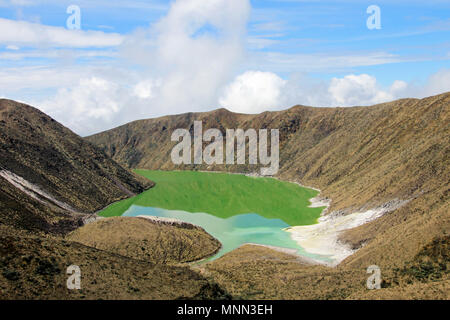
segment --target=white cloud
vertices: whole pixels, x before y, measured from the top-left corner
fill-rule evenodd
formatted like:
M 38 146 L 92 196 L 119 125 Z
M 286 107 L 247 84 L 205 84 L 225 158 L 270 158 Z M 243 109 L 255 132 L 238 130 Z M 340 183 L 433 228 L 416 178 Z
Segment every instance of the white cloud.
M 391 87 L 391 91 L 394 95 L 398 95 L 399 93 L 403 91 L 408 87 L 408 83 L 404 82 L 406 81 L 397 80 L 395 81 L 394 81 Z
M 386 91 L 379 87 L 375 78 L 366 74 L 356 75 L 348 75 L 342 78 L 334 78 L 327 83 L 315 81 L 303 75 L 297 75 L 288 80 L 284 80 L 274 73 L 268 72 L 249 71 L 242 74 L 226 87 L 223 94 L 219 100 L 220 105 L 233 111 L 245 113 L 257 113 L 270 110 L 283 109 L 298 104 L 317 106 L 340 106 L 369 105 L 394 99 L 394 91 L 404 90 L 404 82 L 395 82 L 390 89 Z
M 0 88 L 1 88 L 12 95 L 22 90 L 30 89 L 37 90 L 41 90 L 51 88 L 66 87 L 71 86 L 77 82 L 82 77 L 92 72 L 83 68 L 61 68 L 57 70 L 46 67 L 22 67 L 18 68 L 4 68 L 0 69 Z
M 279 106 L 282 96 L 282 91 L 287 82 L 274 73 L 255 71 L 248 71 L 239 76 L 230 84 L 225 88 L 223 96 L 219 100 L 219 104 L 223 107 L 227 108 L 231 111 L 249 113 L 257 113 L 262 111 L 260 110 L 270 110 Z
M 158 80 L 148 79 L 150 80 L 145 80 L 141 81 L 134 86 L 133 92 L 135 96 L 141 99 L 150 99 L 155 97 L 156 93 L 155 91 L 161 87 L 161 82 L 162 81 Z
M 334 107 L 367 106 L 403 98 L 421 98 L 450 91 L 450 69 L 444 69 L 430 76 L 426 84 L 419 86 L 400 80 L 396 80 L 388 87 L 381 86 L 375 77 L 365 74 L 352 74 L 339 78 L 333 78 L 329 82 L 321 81 L 316 81 L 303 75 L 297 75 L 285 81 L 274 73 L 254 71 L 243 73 L 227 86 L 219 101 L 220 105 L 233 111 L 247 113 L 257 113 L 270 110 L 279 110 L 299 104 L 320 107 Z
M 450 91 L 450 69 L 444 69 L 435 73 L 430 76 L 422 94 L 423 95 L 433 95 L 441 93 Z
M 328 89 L 328 93 L 331 95 L 331 104 L 336 105 L 348 106 L 355 105 L 368 105 L 388 101 L 393 99 L 393 96 L 390 92 L 382 90 L 378 87 L 376 78 L 366 74 L 356 75 L 353 74 L 345 76 L 344 78 L 333 78 Z
M 76 4 L 84 8 L 91 8 L 93 7 L 98 8 L 102 7 L 111 8 L 111 7 L 132 9 L 149 10 L 156 10 L 161 11 L 167 9 L 167 4 L 162 1 L 136 0 L 98 0 L 94 1 L 90 0 L 77 0 Z M 68 6 L 74 2 L 71 0 L 0 0 L 0 7 L 23 6 L 30 6 L 53 5 L 62 5 Z
M 75 59 L 84 58 L 100 58 L 98 57 L 106 58 L 104 57 L 112 58 L 117 57 L 117 52 L 111 49 L 111 50 L 104 49 L 102 50 L 80 50 L 64 49 L 42 50 L 17 51 L 18 49 L 16 51 L 0 52 L 0 59 L 5 60 L 20 61 L 24 59 L 35 58 L 41 58 L 61 60 L 69 60 L 72 64 Z M 8 48 L 11 50 L 15 50 L 16 49 Z
M 7 45 L 6 48 L 8 50 L 13 50 L 15 51 L 21 49 L 17 46 L 13 45 Z
M 271 52 L 255 52 L 248 56 L 248 60 L 246 64 L 249 68 L 256 69 L 264 68 L 273 72 L 301 72 L 334 71 L 347 70 L 354 67 L 381 65 L 385 64 L 412 61 L 412 59 L 402 58 L 396 55 L 386 52 L 372 52 L 349 54 L 326 54 L 316 53 L 306 54 Z M 252 42 L 256 39 L 250 39 Z M 258 46 L 258 43 L 253 44 Z
M 76 86 L 69 89 L 65 88 L 60 89 L 56 95 L 50 99 L 40 102 L 40 109 L 58 119 L 62 119 L 64 124 L 68 126 L 73 130 L 80 132 L 87 133 L 91 132 L 93 123 L 97 122 L 98 127 L 104 127 L 104 123 L 107 123 L 114 119 L 121 110 L 122 104 L 124 101 L 121 95 L 123 92 L 117 83 L 98 77 L 92 77 L 88 78 L 82 78 Z
M 244 38 L 250 7 L 249 0 L 212 0 L 205 3 L 203 0 L 180 0 L 173 2 L 167 15 L 158 22 L 147 29 L 139 30 L 126 38 L 120 48 L 120 53 L 123 63 L 108 67 L 88 65 L 79 67 L 55 66 L 28 68 L 12 68 L 0 71 L 0 86 L 11 93 L 11 96 L 20 99 L 34 91 L 39 96 L 27 100 L 35 105 L 78 133 L 85 135 L 107 129 L 136 119 L 195 110 L 199 111 L 210 109 L 217 105 L 218 92 L 232 77 L 239 63 L 244 46 Z M 26 31 L 22 41 L 41 42 L 42 35 L 28 35 L 30 23 L 24 23 Z M 52 35 L 47 42 L 65 44 L 59 37 Z M 20 55 L 37 56 L 39 52 L 19 52 Z M 13 59 L 17 56 L 4 53 L 5 58 Z M 128 67 L 127 60 L 140 68 Z M 83 46 L 90 43 L 83 38 Z M 62 32 L 73 32 L 66 30 L 58 30 Z M 56 92 L 51 96 L 50 91 Z M 4 36 L 4 41 L 9 40 Z
M 32 23 L 24 21 L 18 21 L 0 18 L 0 30 L 3 30 L 0 34 L 0 43 L 11 45 L 23 45 L 36 47 L 43 46 L 69 47 L 73 48 L 94 47 L 106 47 L 117 46 L 121 44 L 123 40 L 123 36 L 113 33 L 107 33 L 95 31 L 70 30 L 60 27 L 48 26 L 36 23 Z
M 257 50 L 266 48 L 274 45 L 279 43 L 281 41 L 272 38 L 271 36 L 254 36 L 252 37 L 248 37 L 247 40 L 247 44 L 249 49 L 255 49 Z
M 56 96 L 48 103 L 44 104 L 47 111 L 53 113 L 62 111 L 63 112 L 69 111 L 71 118 L 79 119 L 82 116 L 88 118 L 98 119 L 101 118 L 110 118 L 111 115 L 119 111 L 117 95 L 119 88 L 117 84 L 102 78 L 94 77 L 86 78 L 80 80 L 78 85 L 71 89 L 61 88 Z M 70 110 L 60 108 L 61 105 L 70 105 Z
M 25 6 L 32 5 L 33 3 L 33 1 L 29 0 L 0 0 L 0 7 L 17 6 Z
M 167 15 L 147 30 L 139 30 L 126 40 L 122 47 L 122 53 L 125 58 L 146 67 L 148 73 L 152 78 L 160 81 L 157 96 L 151 106 L 167 113 L 174 113 L 185 110 L 188 105 L 191 110 L 204 110 L 217 103 L 217 93 L 229 80 L 233 75 L 243 53 L 245 32 L 250 9 L 249 0 L 183 0 L 178 0 L 172 4 Z
M 171 88 L 160 79 L 143 79 L 141 75 L 127 70 L 99 69 L 94 72 L 89 69 L 63 69 L 58 73 L 47 70 L 29 68 L 29 81 L 21 82 L 22 78 L 11 72 L 0 73 L 0 87 L 6 89 L 14 87 L 21 88 L 31 88 L 38 83 L 43 86 L 57 86 L 59 81 L 65 84 L 52 98 L 35 100 L 31 104 L 38 107 L 79 134 L 86 135 L 108 129 L 134 120 L 182 112 L 194 111 L 192 105 L 184 104 L 169 110 L 161 106 L 159 99 L 167 94 L 176 92 L 180 87 Z M 238 76 L 221 90 L 215 97 L 215 102 L 204 110 L 213 109 L 216 103 L 235 112 L 254 113 L 284 109 L 298 104 L 321 107 L 342 107 L 371 105 L 408 97 L 419 98 L 450 91 L 450 69 L 445 69 L 432 75 L 426 83 L 420 86 L 397 80 L 387 87 L 380 86 L 375 77 L 366 74 L 350 75 L 328 81 L 318 81 L 303 75 L 297 75 L 285 80 L 272 72 L 248 71 Z

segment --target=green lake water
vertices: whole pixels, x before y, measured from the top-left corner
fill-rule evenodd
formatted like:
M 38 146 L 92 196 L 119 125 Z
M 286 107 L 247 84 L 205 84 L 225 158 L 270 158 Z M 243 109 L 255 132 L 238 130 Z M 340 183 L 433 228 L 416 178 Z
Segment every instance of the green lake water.
M 158 217 L 173 218 L 200 226 L 222 243 L 222 250 L 213 258 L 215 259 L 245 243 L 250 243 L 274 246 L 296 250 L 298 254 L 318 259 L 327 258 L 306 253 L 290 236 L 284 229 L 291 226 L 315 224 L 324 208 L 309 208 L 309 199 L 314 197 L 319 193 L 313 189 L 304 188 L 292 183 L 285 182 L 270 178 L 257 178 L 240 175 L 221 173 L 211 173 L 187 171 L 172 171 L 168 172 L 160 171 L 136 170 L 137 173 L 157 183 L 155 187 L 135 197 L 117 202 L 98 214 L 105 217 L 118 216 L 139 216 L 146 215 Z

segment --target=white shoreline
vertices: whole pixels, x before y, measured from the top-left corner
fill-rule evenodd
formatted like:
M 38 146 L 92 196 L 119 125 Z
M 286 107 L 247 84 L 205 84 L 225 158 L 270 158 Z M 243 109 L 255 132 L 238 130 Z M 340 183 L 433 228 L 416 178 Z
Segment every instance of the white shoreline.
M 329 208 L 331 204 L 331 200 L 327 198 L 323 198 L 319 196 L 317 196 L 308 200 L 312 203 L 307 207 L 311 208 L 315 208 L 326 207 L 327 210 Z
M 377 219 L 385 214 L 398 208 L 410 201 L 407 200 L 393 200 L 381 206 L 368 210 L 355 212 L 344 216 L 342 211 L 336 211 L 320 218 L 318 224 L 306 226 L 296 226 L 285 229 L 291 233 L 291 237 L 307 252 L 314 254 L 322 255 L 326 256 L 333 261 L 327 262 L 314 259 L 318 263 L 333 267 L 335 267 L 345 259 L 360 249 L 352 249 L 349 245 L 339 241 L 339 235 L 344 231 L 355 228 Z

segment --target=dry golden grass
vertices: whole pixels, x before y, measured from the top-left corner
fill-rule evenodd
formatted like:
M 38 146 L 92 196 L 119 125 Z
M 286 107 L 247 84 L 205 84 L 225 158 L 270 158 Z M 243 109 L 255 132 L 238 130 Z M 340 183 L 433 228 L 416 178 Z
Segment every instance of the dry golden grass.
M 446 280 L 424 283 L 416 283 L 409 285 L 392 288 L 384 288 L 380 290 L 371 290 L 361 291 L 353 295 L 351 295 L 346 299 L 359 300 L 448 300 L 450 297 L 449 286 L 450 288 L 450 281 L 447 275 Z
M 210 276 L 222 287 L 235 297 L 245 299 L 287 299 L 291 300 L 308 299 L 344 299 L 354 292 L 365 288 L 365 283 L 367 276 L 364 269 L 346 270 L 341 270 L 320 266 L 312 266 L 301 263 L 294 256 L 259 246 L 245 245 L 204 266 L 204 274 Z
M 189 228 L 180 226 L 172 226 L 156 223 L 144 218 L 118 217 L 102 219 L 84 226 L 67 235 L 66 239 L 84 244 L 85 245 L 135 259 L 161 264 L 185 263 L 200 260 L 214 254 L 219 250 L 221 246 L 220 242 L 198 227 Z
M 221 299 L 229 297 L 225 292 L 216 285 L 188 267 L 159 264 L 133 259 L 109 252 L 97 249 L 49 235 L 37 235 L 0 225 L 0 300 L 7 299 L 102 299 L 106 300 L 125 299 Z M 71 265 L 78 265 L 81 270 L 81 290 L 67 290 L 66 283 L 68 276 L 65 270 Z
M 336 268 L 331 268 L 323 266 L 313 266 L 302 263 L 294 256 L 259 246 L 246 245 L 202 267 L 203 274 L 214 279 L 221 286 L 236 298 L 249 299 L 286 299 L 290 300 L 337 299 L 449 299 L 449 273 L 450 261 L 448 255 L 449 238 L 436 240 L 428 245 L 426 249 L 413 260 L 407 263 L 400 270 L 387 267 L 381 268 L 382 288 L 378 290 L 368 290 L 366 284 L 367 278 L 371 275 L 366 273 L 367 267 L 356 267 L 340 266 Z

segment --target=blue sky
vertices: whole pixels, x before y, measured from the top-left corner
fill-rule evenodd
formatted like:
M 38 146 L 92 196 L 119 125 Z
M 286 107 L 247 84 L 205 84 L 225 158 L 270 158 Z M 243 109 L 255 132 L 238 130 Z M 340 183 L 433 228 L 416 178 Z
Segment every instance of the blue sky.
M 0 0 L 0 96 L 34 104 L 80 134 L 89 134 L 140 118 L 191 111 L 204 111 L 224 106 L 234 111 L 253 113 L 284 108 L 297 104 L 320 106 L 339 106 L 368 105 L 405 97 L 421 97 L 450 91 L 450 1 L 372 1 L 242 0 L 112 1 L 102 0 L 62 1 Z M 68 5 L 78 5 L 81 11 L 81 30 L 67 30 Z M 377 5 L 381 12 L 381 29 L 368 30 L 366 22 L 370 15 L 366 11 L 370 5 Z

